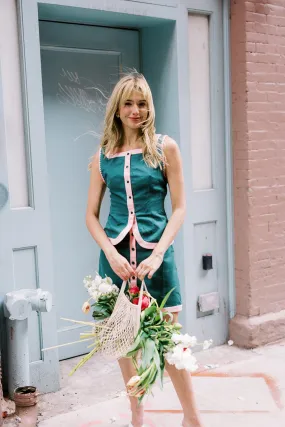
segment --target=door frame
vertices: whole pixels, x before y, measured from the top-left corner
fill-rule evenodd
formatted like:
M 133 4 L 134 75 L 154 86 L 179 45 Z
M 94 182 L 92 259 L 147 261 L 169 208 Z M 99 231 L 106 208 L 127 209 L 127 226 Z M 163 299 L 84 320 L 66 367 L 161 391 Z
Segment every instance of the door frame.
M 227 233 L 228 275 L 229 297 L 229 316 L 231 320 L 236 314 L 236 297 L 235 274 L 234 234 L 234 200 L 233 165 L 232 132 L 232 116 L 231 77 L 230 54 L 230 26 L 231 0 L 223 0 L 223 28 L 224 72 L 224 84 L 225 90 L 224 94 L 225 112 L 225 147 L 226 169 L 226 201 L 227 223 Z
M 188 88 L 184 86 L 187 81 L 187 67 L 180 67 L 184 60 L 182 50 L 177 48 L 177 44 L 181 43 L 185 46 L 185 35 L 187 35 L 187 28 L 185 20 L 185 12 L 199 11 L 200 0 L 192 0 L 193 4 L 198 6 L 190 9 L 186 5 L 190 2 L 181 0 L 176 8 L 173 0 L 169 1 L 154 0 L 154 4 L 139 2 L 117 0 L 115 4 L 114 0 L 105 0 L 102 4 L 101 0 L 28 0 L 18 0 L 19 31 L 22 73 L 23 100 L 26 135 L 26 146 L 30 147 L 32 139 L 37 138 L 45 142 L 43 99 L 41 77 L 40 43 L 39 36 L 39 7 L 49 5 L 58 8 L 59 14 L 62 18 L 63 8 L 72 9 L 87 9 L 99 18 L 93 24 L 102 25 L 107 25 L 109 15 L 110 17 L 109 26 L 120 28 L 141 28 L 142 22 L 152 18 L 156 19 L 158 23 L 166 20 L 176 22 L 176 51 L 177 73 L 175 77 L 182 81 L 178 86 L 179 133 L 181 142 L 185 136 L 188 141 L 188 130 L 183 130 L 181 117 L 186 113 L 182 111 L 186 104 L 180 100 Z M 235 314 L 235 290 L 233 228 L 233 180 L 231 122 L 230 50 L 229 18 L 230 8 L 230 0 L 221 0 L 223 4 L 223 20 L 224 74 L 224 86 L 225 90 L 224 101 L 225 109 L 224 120 L 225 126 L 226 192 L 227 266 L 227 271 L 229 298 L 229 315 L 231 319 Z M 116 23 L 113 16 L 123 14 L 124 21 Z M 181 151 L 186 150 L 181 143 Z M 131 21 L 132 15 L 136 18 Z

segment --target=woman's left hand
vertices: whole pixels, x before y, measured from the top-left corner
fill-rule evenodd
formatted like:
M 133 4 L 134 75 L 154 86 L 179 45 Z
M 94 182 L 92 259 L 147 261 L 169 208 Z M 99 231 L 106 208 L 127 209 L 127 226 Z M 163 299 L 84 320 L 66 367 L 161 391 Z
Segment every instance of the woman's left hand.
M 163 260 L 163 256 L 159 254 L 156 254 L 152 253 L 151 255 L 140 263 L 135 272 L 137 276 L 141 281 L 144 280 L 145 276 L 148 275 L 148 278 L 151 279 L 153 275 L 158 269 L 161 265 Z

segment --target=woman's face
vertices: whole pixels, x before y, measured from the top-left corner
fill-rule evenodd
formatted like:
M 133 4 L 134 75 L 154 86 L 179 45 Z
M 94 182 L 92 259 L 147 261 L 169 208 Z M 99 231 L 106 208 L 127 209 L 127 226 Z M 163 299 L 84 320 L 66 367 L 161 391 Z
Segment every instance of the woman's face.
M 119 108 L 119 115 L 122 122 L 123 128 L 128 128 L 134 130 L 140 128 L 148 116 L 148 106 L 146 101 L 143 96 L 140 92 L 132 92 L 129 98 L 122 103 Z

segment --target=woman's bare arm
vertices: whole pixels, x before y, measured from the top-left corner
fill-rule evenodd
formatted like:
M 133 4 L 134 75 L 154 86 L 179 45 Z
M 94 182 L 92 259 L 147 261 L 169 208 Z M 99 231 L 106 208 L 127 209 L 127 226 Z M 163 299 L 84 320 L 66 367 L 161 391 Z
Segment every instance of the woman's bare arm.
M 184 183 L 182 165 L 182 161 L 179 148 L 175 141 L 167 136 L 164 145 L 164 151 L 166 158 L 166 173 L 170 191 L 172 207 L 172 214 L 159 242 L 158 243 L 152 253 L 148 258 L 141 262 L 137 268 L 136 273 L 141 280 L 147 275 L 151 279 L 154 273 L 160 266 L 163 260 L 164 254 L 174 239 L 184 220 L 186 211 L 186 206 L 184 190 Z
M 86 224 L 90 233 L 105 254 L 114 272 L 123 280 L 127 280 L 134 273 L 132 268 L 127 260 L 119 254 L 115 247 L 113 246 L 105 232 L 99 221 L 99 217 L 102 201 L 106 190 L 106 186 L 100 173 L 99 164 L 99 152 L 97 152 L 94 157 L 92 164 L 89 189 L 88 194 L 88 198 L 86 214 Z
M 184 221 L 186 210 L 186 204 L 184 184 L 182 159 L 179 148 L 176 142 L 171 138 L 167 136 L 164 143 L 164 153 L 166 157 L 166 174 L 170 192 L 172 208 L 172 214 L 161 238 L 154 251 L 154 253 L 163 256 L 166 251 L 174 239 Z
M 106 255 L 113 252 L 114 248 L 112 244 L 108 238 L 104 230 L 99 221 L 99 217 L 100 213 L 101 205 L 106 189 L 106 184 L 104 183 L 100 173 L 99 166 L 99 152 L 97 152 L 93 158 L 91 172 L 86 214 L 86 224 L 89 231 L 92 236 L 97 243 Z

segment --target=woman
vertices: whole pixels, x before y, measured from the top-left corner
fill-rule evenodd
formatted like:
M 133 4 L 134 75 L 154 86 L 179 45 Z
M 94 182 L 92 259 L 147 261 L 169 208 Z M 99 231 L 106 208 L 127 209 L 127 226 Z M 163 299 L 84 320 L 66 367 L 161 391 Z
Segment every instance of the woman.
M 166 305 L 167 311 L 172 312 L 174 321 L 177 321 L 179 312 L 182 308 L 179 284 L 172 243 L 183 222 L 185 215 L 185 199 L 181 157 L 177 143 L 167 136 L 156 135 L 154 123 L 155 115 L 151 91 L 144 77 L 136 72 L 122 78 L 115 87 L 109 100 L 106 111 L 104 132 L 100 149 L 95 155 L 91 165 L 91 175 L 86 218 L 87 227 L 95 240 L 101 248 L 99 267 L 100 276 L 110 276 L 114 283 L 120 286 L 123 280 L 130 280 L 130 286 L 139 285 L 144 279 L 149 292 L 160 302 L 171 288 L 175 287 Z M 194 400 L 190 374 L 184 370 L 177 370 L 174 366 L 166 365 L 167 370 L 171 378 L 181 403 L 184 414 L 183 427 L 202 427 Z M 111 209 L 106 226 L 103 230 L 99 220 L 100 207 L 107 185 L 111 196 Z M 136 398 L 130 397 L 133 427 L 143 427 L 143 406 L 139 406 Z M 118 360 L 125 383 L 136 373 L 130 358 Z M 170 192 L 172 205 L 172 214 L 168 222 L 164 208 L 164 203 L 168 184 Z

